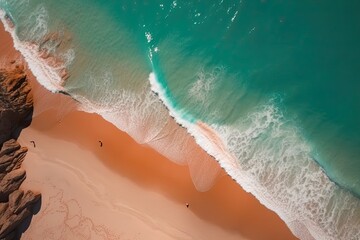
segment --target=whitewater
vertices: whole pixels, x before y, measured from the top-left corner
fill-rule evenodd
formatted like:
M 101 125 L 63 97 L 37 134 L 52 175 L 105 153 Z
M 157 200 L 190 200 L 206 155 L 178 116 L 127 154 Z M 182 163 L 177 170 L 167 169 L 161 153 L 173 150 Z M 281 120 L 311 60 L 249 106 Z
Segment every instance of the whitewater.
M 120 129 L 126 132 L 139 143 L 149 145 L 171 160 L 182 165 L 188 165 L 194 184 L 199 191 L 206 191 L 214 184 L 219 176 L 221 166 L 240 185 L 247 191 L 251 193 L 263 204 L 277 213 L 287 224 L 293 233 L 301 239 L 360 239 L 360 201 L 350 192 L 340 187 L 330 180 L 312 156 L 311 146 L 305 141 L 301 133 L 293 123 L 286 120 L 275 100 L 271 99 L 232 124 L 207 123 L 200 120 L 177 106 L 170 90 L 158 79 L 162 77 L 154 68 L 143 86 L 136 90 L 114 89 L 113 84 L 117 77 L 116 73 L 109 73 L 99 80 L 96 76 L 88 77 L 94 87 L 85 94 L 71 86 L 67 87 L 63 72 L 71 67 L 78 55 L 77 50 L 70 48 L 63 50 L 61 61 L 56 64 L 43 57 L 36 42 L 21 41 L 16 32 L 16 21 L 12 22 L 5 11 L 0 11 L 0 18 L 14 40 L 15 48 L 20 51 L 39 83 L 52 92 L 66 92 L 79 102 L 82 110 L 97 113 Z M 206 87 L 199 77 L 198 88 L 195 84 L 190 96 L 200 92 L 195 89 L 208 89 L 201 93 L 211 95 L 211 82 Z M 40 17 L 42 35 L 48 33 L 47 24 Z M 152 63 L 157 54 L 155 50 L 149 51 L 149 58 Z M 55 55 L 56 43 L 48 47 Z M 204 100 L 208 96 L 198 96 L 199 101 Z M 40 26 L 33 31 L 39 33 Z M 97 89 L 102 89 L 101 94 Z

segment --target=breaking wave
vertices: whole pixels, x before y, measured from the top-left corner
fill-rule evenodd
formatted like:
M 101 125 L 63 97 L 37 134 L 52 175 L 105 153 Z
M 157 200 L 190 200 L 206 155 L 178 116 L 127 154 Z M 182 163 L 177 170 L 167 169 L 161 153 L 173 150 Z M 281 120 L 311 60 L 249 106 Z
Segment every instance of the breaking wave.
M 277 213 L 287 224 L 295 235 L 302 239 L 360 239 L 360 201 L 352 194 L 333 183 L 311 155 L 312 150 L 293 123 L 286 120 L 274 101 L 270 101 L 250 112 L 244 117 L 230 124 L 217 124 L 199 120 L 183 109 L 177 107 L 169 91 L 164 84 L 159 82 L 156 72 L 151 73 L 148 80 L 142 79 L 144 83 L 136 89 L 114 88 L 114 84 L 120 76 L 106 70 L 101 74 L 96 75 L 89 72 L 86 76 L 87 82 L 91 87 L 84 93 L 67 84 L 67 79 L 71 77 L 69 70 L 77 56 L 76 51 L 64 40 L 69 36 L 63 31 L 50 33 L 48 26 L 48 16 L 44 6 L 39 6 L 27 20 L 29 24 L 20 33 L 29 36 L 29 41 L 20 40 L 16 27 L 16 23 L 8 13 L 0 10 L 0 17 L 6 29 L 13 36 L 15 48 L 21 52 L 40 84 L 54 92 L 68 92 L 81 103 L 80 108 L 85 111 L 97 113 L 120 129 L 126 132 L 141 144 L 147 144 L 175 163 L 189 166 L 191 177 L 198 191 L 206 191 L 214 184 L 221 173 L 221 166 L 240 185 L 247 191 L 252 193 L 263 204 Z M 222 69 L 218 68 L 209 74 L 199 72 L 197 79 L 190 87 L 188 93 L 190 97 L 207 109 L 207 98 L 222 76 Z M 149 42 L 152 35 L 146 35 Z
M 244 118 L 231 125 L 206 124 L 200 121 L 189 121 L 192 117 L 176 109 L 171 101 L 171 94 L 159 82 L 156 75 L 152 73 L 149 78 L 152 88 L 160 97 L 178 123 L 185 127 L 191 135 L 195 138 L 197 143 L 218 161 L 221 166 L 247 191 L 253 194 L 263 204 L 270 209 L 274 210 L 287 224 L 295 235 L 302 239 L 360 239 L 359 229 L 360 223 L 360 201 L 349 192 L 336 185 L 326 175 L 323 170 L 314 160 L 311 156 L 311 148 L 302 138 L 300 132 L 290 123 L 285 120 L 282 114 L 273 101 L 261 107 Z
M 144 85 L 139 91 L 135 91 L 123 89 L 114 89 L 112 84 L 114 80 L 114 76 L 107 72 L 100 76 L 96 76 L 88 75 L 88 81 L 93 87 L 86 92 L 86 96 L 80 93 L 75 92 L 71 94 L 73 98 L 79 101 L 81 110 L 93 113 L 97 113 L 123 131 L 127 132 L 131 136 L 140 144 L 147 144 L 172 161 L 181 165 L 188 165 L 191 177 L 196 188 L 200 191 L 205 191 L 209 190 L 220 176 L 221 169 L 217 162 L 195 143 L 194 139 L 170 117 L 165 107 L 152 91 L 151 92 L 149 83 Z M 11 27 L 9 20 L 5 12 L 1 11 L 1 19 L 5 25 L 6 30 L 10 33 L 14 40 L 14 44 L 17 50 L 21 52 L 33 73 L 41 85 L 53 92 L 69 92 L 58 68 L 53 66 L 40 55 L 38 49 L 40 47 L 32 43 L 24 42 L 20 41 L 15 32 L 15 27 Z M 61 65 L 66 69 L 69 65 Z M 98 93 L 101 88 L 101 94 Z

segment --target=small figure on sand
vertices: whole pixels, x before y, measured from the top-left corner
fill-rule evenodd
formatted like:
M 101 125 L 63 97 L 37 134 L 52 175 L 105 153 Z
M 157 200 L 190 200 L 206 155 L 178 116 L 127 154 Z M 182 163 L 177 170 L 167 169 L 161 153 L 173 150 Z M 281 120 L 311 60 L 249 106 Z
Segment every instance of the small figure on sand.
M 103 145 L 102 141 L 100 141 L 99 139 L 100 147 L 104 146 Z
M 35 141 L 29 141 L 33 144 L 34 148 L 36 147 Z
M 189 203 L 187 203 L 185 204 L 188 209 L 189 207 Z

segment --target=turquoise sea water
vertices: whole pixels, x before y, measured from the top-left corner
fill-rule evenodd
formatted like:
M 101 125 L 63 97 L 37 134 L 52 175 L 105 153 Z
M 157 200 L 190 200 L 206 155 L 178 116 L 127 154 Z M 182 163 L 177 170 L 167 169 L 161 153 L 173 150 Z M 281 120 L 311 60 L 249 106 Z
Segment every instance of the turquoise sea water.
M 36 43 L 40 50 L 45 50 L 61 59 L 71 75 L 64 85 L 65 90 L 84 104 L 84 108 L 97 112 L 140 142 L 156 145 L 157 140 L 170 134 L 166 131 L 168 112 L 190 132 L 204 149 L 214 156 L 232 177 L 282 217 L 297 236 L 312 236 L 321 239 L 355 239 L 359 238 L 360 214 L 360 125 L 360 83 L 358 73 L 360 66 L 360 16 L 358 12 L 360 5 L 359 1 L 269 1 L 128 1 L 114 0 L 105 2 L 100 0 L 52 1 L 37 0 L 21 1 L 0 0 L 0 6 L 14 23 L 17 36 L 22 43 Z M 225 145 L 228 151 L 236 160 L 236 167 L 232 166 L 205 143 L 194 127 L 199 122 L 204 122 L 214 130 Z M 149 73 L 154 73 L 158 96 L 150 92 Z M 59 33 L 50 40 L 44 41 L 53 32 Z M 186 150 L 186 145 L 179 144 L 178 148 Z M 296 213 L 307 212 L 297 218 Z M 252 183 L 240 179 L 251 179 Z

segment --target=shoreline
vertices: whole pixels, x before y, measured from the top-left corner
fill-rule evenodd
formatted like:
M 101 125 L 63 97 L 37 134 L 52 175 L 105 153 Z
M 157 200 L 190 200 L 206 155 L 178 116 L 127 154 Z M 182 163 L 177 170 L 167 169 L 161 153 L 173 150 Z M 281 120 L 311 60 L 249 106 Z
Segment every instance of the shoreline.
M 27 80 L 27 77 L 23 70 L 22 65 L 12 61 L 7 68 L 0 67 L 0 148 L 0 239 L 20 239 L 23 232 L 26 228 L 26 224 L 31 222 L 32 215 L 38 211 L 39 202 L 41 201 L 41 194 L 25 188 L 21 186 L 26 177 L 26 172 L 22 165 L 23 161 L 26 160 L 26 156 L 28 149 L 27 147 L 22 147 L 17 140 L 20 132 L 30 124 L 33 110 L 33 101 L 31 88 Z
M 296 239 L 290 232 L 283 221 L 273 212 L 265 208 L 250 194 L 244 191 L 228 176 L 222 177 L 209 192 L 201 193 L 197 192 L 191 182 L 189 171 L 186 167 L 176 165 L 148 147 L 141 146 L 134 142 L 131 138 L 97 115 L 76 111 L 73 102 L 64 96 L 47 92 L 33 80 L 31 83 L 34 89 L 46 92 L 46 96 L 34 93 L 35 99 L 35 110 L 33 122 L 29 128 L 21 135 L 20 140 L 30 148 L 27 162 L 25 166 L 28 171 L 28 178 L 25 183 L 31 186 L 36 185 L 43 194 L 43 207 L 38 215 L 34 217 L 34 222 L 25 234 L 31 240 L 31 234 L 39 230 L 40 219 L 52 219 L 43 211 L 49 209 L 46 200 L 50 200 L 54 189 L 50 186 L 44 187 L 45 181 L 43 172 L 34 168 L 49 163 L 61 163 L 64 169 L 76 169 L 75 172 L 81 172 L 83 176 L 88 176 L 88 180 L 97 177 L 105 182 L 109 179 L 123 181 L 124 189 L 139 188 L 137 202 L 129 196 L 128 202 L 124 204 L 125 199 L 115 200 L 122 202 L 123 209 L 135 209 L 128 204 L 134 204 L 144 213 L 149 213 L 150 219 L 145 220 L 146 224 L 142 225 L 144 232 L 151 231 L 147 225 L 154 216 L 158 217 L 162 227 L 172 221 L 173 226 L 181 226 L 185 229 L 193 229 L 195 222 L 197 227 L 203 227 L 195 235 L 208 231 L 208 237 L 215 239 L 222 238 L 219 233 L 239 239 L 241 235 L 251 239 Z M 86 206 L 88 210 L 101 205 L 103 212 L 107 205 L 104 200 L 92 205 L 90 199 L 78 199 L 84 196 L 74 191 L 74 187 L 70 183 L 68 193 L 63 193 L 77 202 L 82 202 L 81 207 Z M 87 166 L 85 159 L 77 160 L 79 165 L 77 169 L 73 166 L 72 157 L 62 152 L 67 148 L 71 148 L 79 158 L 88 157 L 96 169 Z M 148 206 L 142 197 L 144 193 L 151 198 L 161 202 L 160 207 L 167 207 L 170 209 L 158 209 L 154 212 L 153 206 Z M 54 177 L 54 181 L 60 185 L 64 180 L 54 166 L 52 171 L 60 176 L 46 175 L 47 179 Z M 44 141 L 44 147 L 38 144 L 36 150 L 29 145 L 29 139 L 42 138 L 36 142 Z M 54 104 L 46 105 L 43 100 L 49 100 L 53 97 L 50 103 L 60 102 L 63 109 L 52 109 Z M 186 219 L 181 221 L 172 217 L 174 211 Z M 116 183 L 98 187 L 102 189 L 108 187 L 116 189 Z M 111 221 L 105 219 L 98 212 L 96 216 L 111 225 Z M 89 217 L 82 217 L 77 222 L 89 222 Z M 124 152 L 119 151 L 118 144 L 126 146 Z M 113 156 L 122 156 L 124 161 L 118 161 Z M 172 228 L 166 228 L 173 233 L 180 234 L 181 228 L 178 233 Z M 115 235 L 109 234 L 106 239 L 116 239 Z M 74 175 L 74 171 L 69 171 L 68 180 Z M 99 138 L 104 144 L 103 148 L 99 148 Z M 185 202 L 190 202 L 190 210 L 185 207 Z M 95 173 L 99 168 L 106 175 Z M 0 31 L 2 40 L 4 35 L 2 25 Z M 50 121 L 52 115 L 59 117 Z M 86 225 L 92 229 L 96 224 Z M 56 155 L 59 159 L 51 160 Z M 152 161 L 146 161 L 150 156 Z M 106 232 L 104 227 L 100 232 Z M 130 163 L 129 158 L 135 159 Z M 83 195 L 90 193 L 86 190 Z M 190 195 L 193 200 L 189 201 Z M 80 181 L 79 185 L 85 183 Z M 90 215 L 93 213 L 85 212 Z M 61 119 L 67 113 L 68 115 Z

